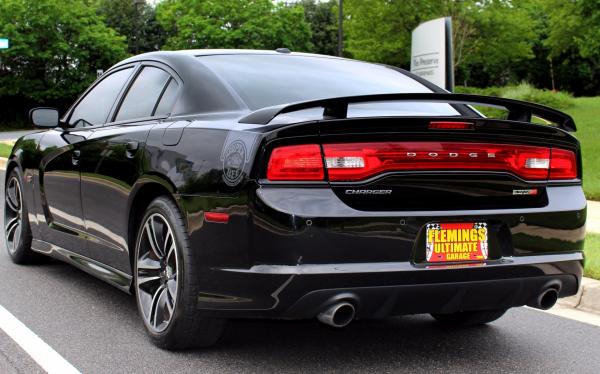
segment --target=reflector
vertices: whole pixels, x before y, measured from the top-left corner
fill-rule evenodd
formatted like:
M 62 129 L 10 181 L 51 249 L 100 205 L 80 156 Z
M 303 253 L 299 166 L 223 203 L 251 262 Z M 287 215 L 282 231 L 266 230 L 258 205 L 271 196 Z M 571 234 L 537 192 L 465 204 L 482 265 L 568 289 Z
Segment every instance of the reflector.
M 229 219 L 229 214 L 225 213 L 215 212 L 204 212 L 205 220 L 209 222 L 220 223 L 228 223 Z

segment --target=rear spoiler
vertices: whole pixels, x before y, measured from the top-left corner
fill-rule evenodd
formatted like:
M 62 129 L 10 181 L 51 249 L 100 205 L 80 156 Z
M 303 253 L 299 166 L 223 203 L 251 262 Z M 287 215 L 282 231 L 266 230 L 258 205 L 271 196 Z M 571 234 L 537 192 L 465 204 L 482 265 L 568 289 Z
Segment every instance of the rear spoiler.
M 508 120 L 524 122 L 531 122 L 533 116 L 556 124 L 558 128 L 571 132 L 575 132 L 576 128 L 573 118 L 569 115 L 546 106 L 517 100 L 495 97 L 466 94 L 438 93 L 399 93 L 395 94 L 383 94 L 341 97 L 307 101 L 268 107 L 257 110 L 240 119 L 238 123 L 259 124 L 268 124 L 279 115 L 306 109 L 324 107 L 323 115 L 328 119 L 346 119 L 349 104 L 390 101 L 415 102 L 430 102 L 454 104 L 479 105 L 504 109 L 508 111 Z

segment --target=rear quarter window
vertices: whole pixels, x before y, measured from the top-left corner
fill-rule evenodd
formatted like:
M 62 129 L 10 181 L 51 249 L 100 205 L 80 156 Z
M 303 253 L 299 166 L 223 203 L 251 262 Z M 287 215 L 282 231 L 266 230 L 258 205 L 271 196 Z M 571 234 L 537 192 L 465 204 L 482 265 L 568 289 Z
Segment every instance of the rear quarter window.
M 114 121 L 120 121 L 141 118 L 151 117 L 154 111 L 156 105 L 164 90 L 165 86 L 171 78 L 169 74 L 163 70 L 152 66 L 145 66 L 138 75 L 128 91 L 123 101 L 116 117 Z

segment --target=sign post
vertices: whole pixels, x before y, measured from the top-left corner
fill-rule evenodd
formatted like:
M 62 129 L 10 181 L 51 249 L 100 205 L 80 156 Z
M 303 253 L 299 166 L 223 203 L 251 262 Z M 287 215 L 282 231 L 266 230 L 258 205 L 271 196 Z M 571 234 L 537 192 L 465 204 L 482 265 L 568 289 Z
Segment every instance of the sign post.
M 425 22 L 419 25 L 412 33 L 411 54 L 411 72 L 423 78 L 440 87 L 444 88 L 449 91 L 453 91 L 454 85 L 454 75 L 452 45 L 452 25 L 450 16 Z
M 9 40 L 8 38 L 0 38 L 0 50 L 7 49 L 9 49 L 10 45 Z

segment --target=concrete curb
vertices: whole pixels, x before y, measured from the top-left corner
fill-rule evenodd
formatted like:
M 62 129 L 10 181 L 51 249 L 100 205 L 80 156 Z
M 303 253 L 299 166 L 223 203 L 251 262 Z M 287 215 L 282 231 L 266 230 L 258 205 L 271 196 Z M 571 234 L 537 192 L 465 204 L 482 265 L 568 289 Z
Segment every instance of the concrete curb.
M 0 170 L 6 170 L 6 167 L 8 159 L 3 157 L 0 157 Z
M 600 315 L 600 281 L 584 277 L 580 288 L 577 294 L 573 296 L 559 300 L 558 305 Z
M 596 233 L 600 233 L 600 202 L 596 201 L 592 201 L 588 200 L 587 203 L 587 211 L 586 230 L 587 232 Z

